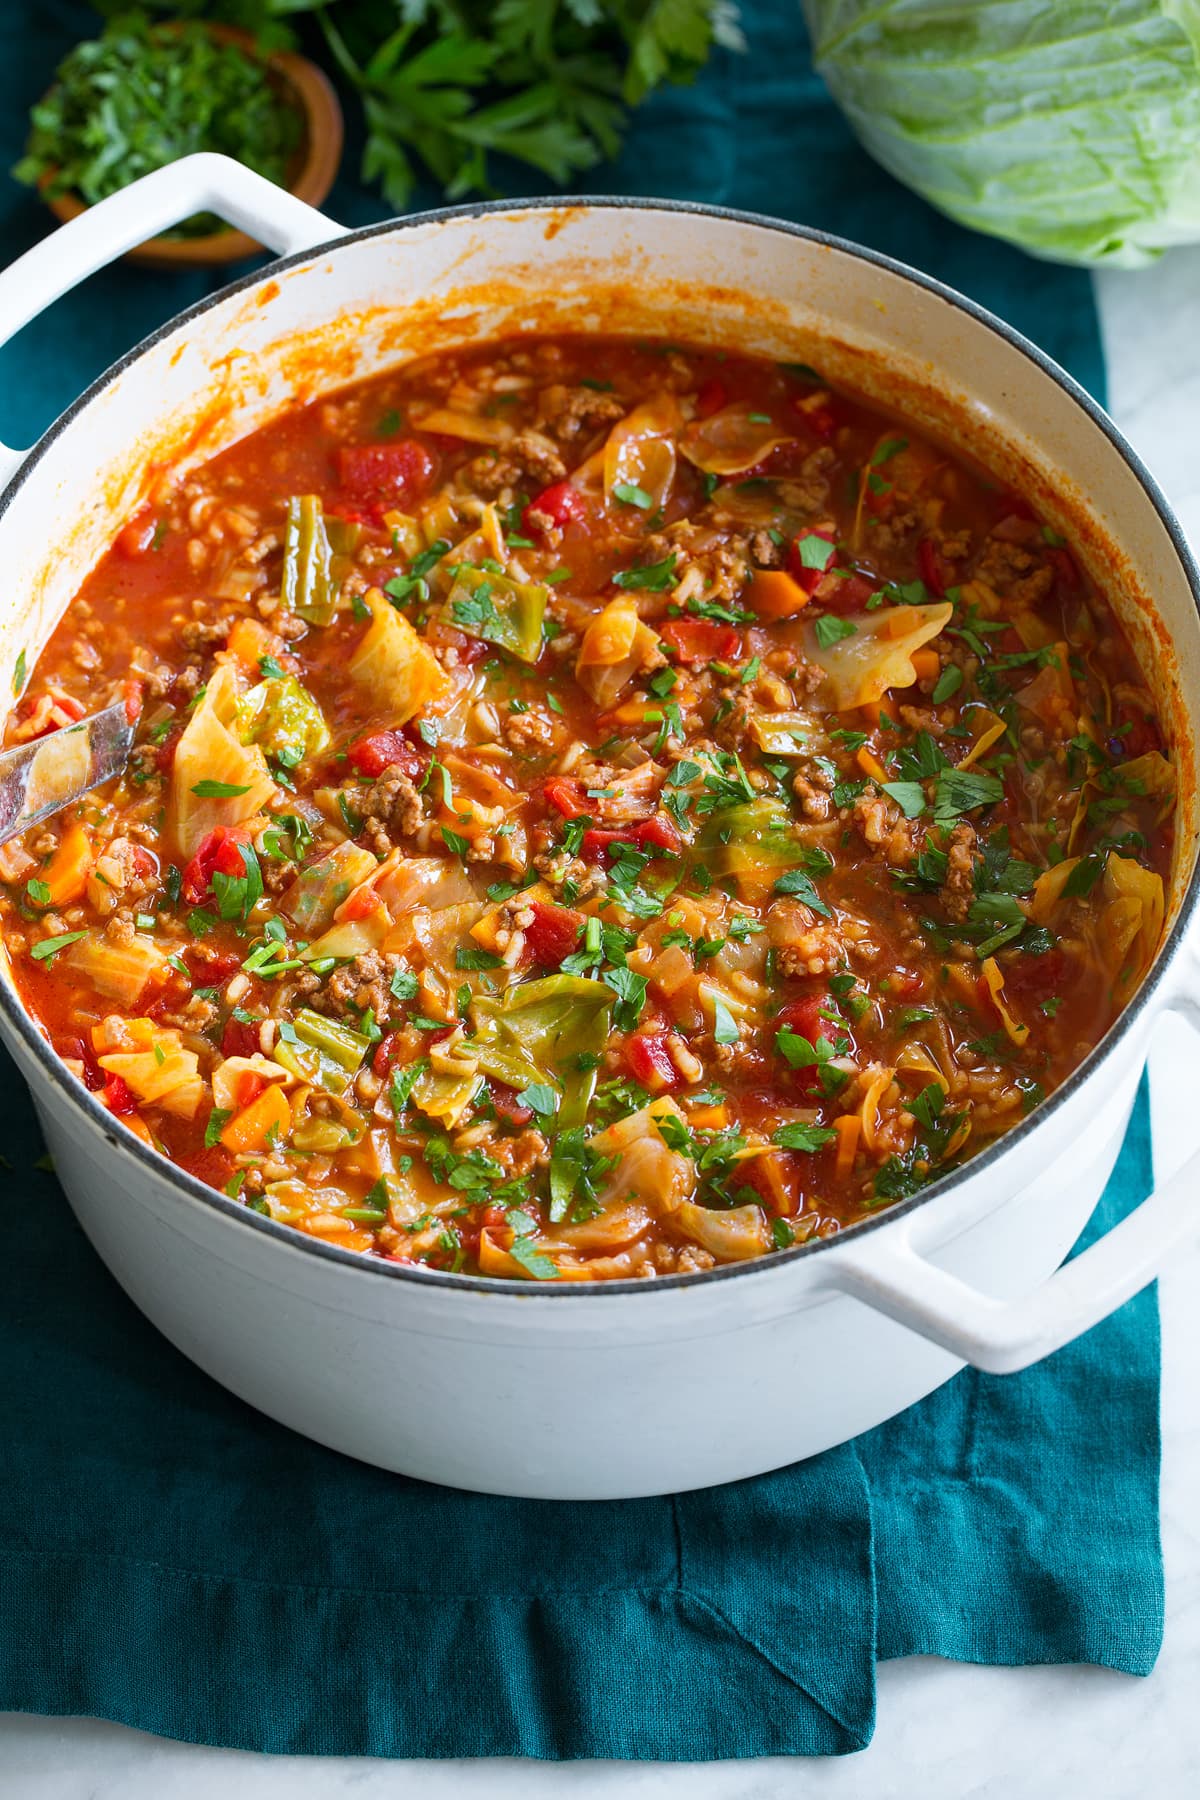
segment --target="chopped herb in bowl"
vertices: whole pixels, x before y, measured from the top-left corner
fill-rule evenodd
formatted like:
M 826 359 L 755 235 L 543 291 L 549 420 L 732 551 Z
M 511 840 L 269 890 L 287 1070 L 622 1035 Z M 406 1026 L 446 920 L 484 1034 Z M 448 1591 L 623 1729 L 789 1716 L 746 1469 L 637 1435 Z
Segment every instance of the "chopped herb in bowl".
M 78 44 L 59 66 L 54 86 L 35 108 L 25 156 L 12 172 L 21 182 L 40 187 L 48 200 L 72 195 L 89 206 L 181 156 L 200 151 L 222 152 L 284 186 L 303 137 L 303 116 L 247 38 L 245 45 L 199 21 L 153 24 L 140 12 L 130 12 L 112 20 L 100 37 Z M 178 226 L 171 235 L 198 238 L 221 228 L 212 215 L 197 215 Z

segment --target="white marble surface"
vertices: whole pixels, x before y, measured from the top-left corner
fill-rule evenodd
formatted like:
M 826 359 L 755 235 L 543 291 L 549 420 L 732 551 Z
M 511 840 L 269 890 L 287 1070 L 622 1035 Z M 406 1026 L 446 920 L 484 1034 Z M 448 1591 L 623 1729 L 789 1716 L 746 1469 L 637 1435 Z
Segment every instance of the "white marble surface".
M 917 1659 L 880 1668 L 877 1734 L 867 1751 L 845 1760 L 771 1760 L 707 1765 L 537 1764 L 506 1762 L 422 1764 L 354 1760 L 271 1758 L 183 1746 L 96 1721 L 0 1716 L 0 1794 L 15 1800 L 208 1800 L 218 1790 L 233 1800 L 313 1800 L 352 1795 L 368 1800 L 561 1800 L 782 1800 L 803 1793 L 887 1800 L 1105 1800 L 1194 1795 L 1200 1774 L 1200 1253 L 1194 1251 L 1169 1270 L 1161 1282 L 1163 1329 L 1163 1521 L 1168 1619 L 1162 1656 L 1153 1675 L 1143 1682 L 1092 1668 L 996 1670 Z M 1193 541 L 1200 542 L 1200 262 L 1199 250 L 1175 253 L 1151 272 L 1103 276 L 1100 287 L 1114 414 L 1164 485 Z M 1171 1019 L 1164 1025 L 1152 1059 L 1156 1154 L 1160 1177 L 1171 1173 L 1200 1141 L 1195 1075 L 1200 1055 L 1186 1028 Z

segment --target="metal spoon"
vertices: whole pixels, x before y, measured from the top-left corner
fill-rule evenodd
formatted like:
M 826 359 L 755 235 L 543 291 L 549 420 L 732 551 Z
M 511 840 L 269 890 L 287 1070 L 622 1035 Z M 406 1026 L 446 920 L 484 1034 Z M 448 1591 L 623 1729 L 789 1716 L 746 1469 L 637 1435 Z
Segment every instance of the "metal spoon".
M 118 702 L 99 713 L 13 749 L 0 752 L 0 846 L 57 813 L 124 769 L 133 743 L 136 721 L 130 721 L 124 702 Z

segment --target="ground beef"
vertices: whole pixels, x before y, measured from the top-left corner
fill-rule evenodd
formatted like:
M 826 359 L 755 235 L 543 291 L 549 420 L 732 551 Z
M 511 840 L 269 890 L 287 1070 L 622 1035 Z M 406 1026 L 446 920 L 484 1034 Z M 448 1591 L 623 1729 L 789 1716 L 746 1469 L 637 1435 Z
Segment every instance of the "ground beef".
M 784 547 L 779 544 L 768 530 L 760 529 L 751 533 L 746 540 L 745 553 L 750 561 L 758 568 L 771 569 L 782 567 L 784 560 Z
M 214 620 L 196 619 L 188 621 L 179 628 L 178 636 L 185 649 L 193 652 L 210 650 L 224 645 L 235 622 L 234 615 L 224 614 Z
M 565 729 L 545 710 L 531 706 L 529 710 L 523 713 L 510 712 L 504 717 L 502 726 L 504 737 L 512 747 L 528 754 L 535 751 L 552 749 Z
M 347 790 L 347 797 L 362 819 L 361 837 L 366 845 L 380 855 L 387 855 L 401 839 L 413 835 L 424 818 L 421 798 L 411 779 L 399 767 L 386 768 L 373 784 L 362 802 L 359 790 Z
M 462 470 L 462 480 L 471 490 L 493 499 L 504 490 L 525 487 L 543 488 L 565 478 L 567 469 L 553 442 L 537 431 L 526 430 L 518 433 L 505 445 L 502 453 L 489 453 L 476 458 Z
M 911 508 L 898 507 L 885 517 L 867 515 L 868 529 L 873 550 L 885 551 L 903 547 L 919 528 L 922 522 L 917 511 Z
M 986 542 L 973 574 L 975 579 L 987 585 L 1002 599 L 1024 605 L 1035 605 L 1049 594 L 1054 582 L 1054 569 L 1021 545 L 993 534 Z
M 974 849 L 976 841 L 976 831 L 968 821 L 960 821 L 953 829 L 947 846 L 948 860 L 947 877 L 940 891 L 941 903 L 948 917 L 956 923 L 965 923 L 973 894 Z
M 299 866 L 296 862 L 269 856 L 260 856 L 260 864 L 264 886 L 268 894 L 275 896 L 281 894 L 291 885 L 298 871 Z
M 386 1019 L 395 1004 L 388 985 L 402 962 L 401 957 L 372 950 L 359 955 L 351 962 L 336 969 L 307 996 L 311 1007 L 327 1015 L 342 1017 L 350 1013 L 372 1012 L 376 1020 Z
M 855 800 L 851 817 L 866 845 L 879 849 L 888 866 L 904 866 L 912 860 L 914 855 L 911 826 L 894 803 L 869 782 L 864 792 Z
M 833 809 L 831 794 L 818 786 L 801 773 L 797 773 L 792 779 L 792 789 L 801 802 L 802 809 L 806 817 L 817 822 L 830 818 Z
M 584 387 L 553 385 L 540 394 L 537 422 L 539 430 L 546 432 L 562 444 L 571 443 L 623 417 L 626 411 L 625 403 L 616 395 Z
M 780 506 L 812 515 L 824 511 L 828 503 L 830 487 L 827 472 L 836 460 L 836 453 L 830 446 L 824 445 L 813 451 L 805 458 L 798 476 L 789 476 L 778 483 Z

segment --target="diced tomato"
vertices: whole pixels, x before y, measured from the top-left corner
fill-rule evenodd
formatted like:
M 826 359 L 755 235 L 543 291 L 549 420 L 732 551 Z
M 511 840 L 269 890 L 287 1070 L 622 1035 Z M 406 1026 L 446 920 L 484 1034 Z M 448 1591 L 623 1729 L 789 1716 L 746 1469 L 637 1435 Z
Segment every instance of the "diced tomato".
M 379 777 L 388 767 L 397 767 L 412 780 L 423 775 L 429 760 L 399 730 L 384 730 L 364 737 L 351 744 L 346 751 L 347 758 L 356 773 L 372 778 Z
M 1162 749 L 1162 739 L 1154 719 L 1135 710 L 1126 703 L 1118 703 L 1116 724 L 1119 728 L 1119 735 L 1114 735 L 1114 753 L 1123 759 L 1131 758 Z
M 550 777 L 543 782 L 542 789 L 546 802 L 568 819 L 582 816 L 588 812 L 585 789 L 582 782 L 568 777 Z
M 218 872 L 230 876 L 245 875 L 245 864 L 239 847 L 250 839 L 246 828 L 217 827 L 202 840 L 194 856 L 184 869 L 182 880 L 182 895 L 191 905 L 201 904 L 211 887 L 213 875 Z
M 391 1070 L 402 1054 L 401 1035 L 395 1031 L 386 1035 L 377 1045 L 372 1057 L 372 1069 L 375 1075 L 382 1080 L 386 1080 L 390 1074 Z
M 14 735 L 15 742 L 27 743 L 85 717 L 86 708 L 83 702 L 59 689 L 54 689 L 24 696 L 19 707 L 19 726 Z
M 543 967 L 557 969 L 577 945 L 583 925 L 583 915 L 572 909 L 548 902 L 532 900 L 529 905 L 534 917 L 524 931 L 526 955 L 529 961 Z
M 774 1021 L 773 1034 L 786 1029 L 805 1038 L 814 1046 L 822 1036 L 828 1040 L 845 1035 L 833 1022 L 822 1017 L 822 1011 L 830 1008 L 830 996 L 827 988 L 819 987 L 784 1006 Z M 818 1069 L 813 1065 L 797 1068 L 788 1065 L 785 1083 L 801 1099 L 819 1098 L 822 1091 Z M 787 1062 L 780 1051 L 780 1061 Z
M 225 1188 L 233 1172 L 233 1161 L 229 1153 L 220 1145 L 199 1147 L 178 1157 L 179 1166 L 198 1179 L 217 1189 Z
M 123 527 L 116 540 L 117 547 L 121 555 L 130 560 L 140 559 L 153 547 L 158 531 L 158 521 L 151 511 L 143 511 Z
M 90 1042 L 78 1036 L 58 1036 L 53 1039 L 53 1047 L 60 1058 L 82 1062 L 84 1083 L 89 1091 L 98 1091 L 104 1087 L 107 1077 L 100 1068 Z
M 227 1057 L 237 1056 L 250 1057 L 261 1050 L 260 1027 L 258 1022 L 249 1023 L 230 1017 L 224 1025 L 221 1044 L 222 1054 Z
M 1067 954 L 1056 945 L 1041 954 L 1023 954 L 1006 964 L 1004 998 L 1015 1003 L 1018 1012 L 1025 1005 L 1038 1004 L 1056 994 L 1060 995 L 1065 991 L 1068 969 Z M 986 990 L 981 996 L 982 1004 L 990 1003 L 990 994 Z
M 584 518 L 586 509 L 583 496 L 569 481 L 564 480 L 552 484 L 544 489 L 532 500 L 523 517 L 523 523 L 527 531 L 537 531 L 537 522 L 530 523 L 530 513 L 539 513 L 549 516 L 555 525 L 561 529 L 573 522 L 579 522 Z
M 624 1045 L 624 1054 L 632 1076 L 652 1093 L 664 1093 L 680 1084 L 681 1077 L 672 1059 L 664 1036 L 645 1032 L 635 1032 L 627 1038 Z
M 833 564 L 832 554 L 823 568 L 817 569 L 806 566 L 801 558 L 800 545 L 802 540 L 814 536 L 822 538 L 832 546 L 834 540 L 825 532 L 804 532 L 792 542 L 789 550 L 787 566 L 789 572 L 799 585 L 809 594 L 814 593 L 824 575 Z
M 818 602 L 828 613 L 855 613 L 863 611 L 873 594 L 877 592 L 879 584 L 858 573 L 838 574 L 831 581 L 828 570 L 824 575 L 818 574 L 818 583 L 822 584 Z
M 413 439 L 401 439 L 393 442 L 342 446 L 337 452 L 339 481 L 352 497 L 395 501 L 420 497 L 431 487 L 436 471 L 435 458 L 425 446 Z
M 947 584 L 945 567 L 938 547 L 928 538 L 922 538 L 917 545 L 917 562 L 919 575 L 928 591 L 940 599 L 944 596 Z
M 208 947 L 193 946 L 182 952 L 192 975 L 203 986 L 219 986 L 240 969 L 242 959 L 237 952 L 222 953 L 209 951 L 206 955 L 202 952 Z
M 480 1223 L 483 1228 L 493 1228 L 502 1227 L 507 1224 L 507 1213 L 503 1207 L 496 1205 L 488 1205 L 483 1210 Z
M 378 910 L 383 903 L 375 889 L 364 884 L 352 890 L 340 907 L 338 913 L 339 921 L 350 922 L 367 918 Z
M 819 438 L 826 440 L 832 437 L 838 423 L 836 415 L 830 406 L 813 407 L 805 404 L 806 395 L 800 395 L 792 400 L 792 407 L 799 415 L 804 424 Z
M 614 845 L 625 844 L 653 855 L 664 852 L 677 853 L 682 849 L 682 839 L 670 820 L 660 814 L 636 825 L 619 827 L 593 827 L 585 831 L 581 845 L 582 855 L 594 857 L 608 854 Z
M 500 1120 L 515 1128 L 521 1128 L 528 1125 L 533 1117 L 532 1109 L 519 1103 L 515 1088 L 492 1078 L 488 1084 L 494 1109 Z
M 137 1110 L 137 1102 L 123 1078 L 115 1074 L 108 1074 L 101 1095 L 102 1102 L 114 1116 L 128 1116 Z
M 144 684 L 139 678 L 129 677 L 122 682 L 122 694 L 127 722 L 132 726 L 136 723 L 141 714 L 143 707 Z
M 667 622 L 660 629 L 660 637 L 672 647 L 682 663 L 703 664 L 713 660 L 727 660 L 739 656 L 741 649 L 741 635 L 734 626 L 702 618 L 681 617 Z
M 1074 559 L 1068 550 L 1060 546 L 1050 546 L 1046 552 L 1047 558 L 1053 564 L 1058 584 L 1068 591 L 1076 591 L 1080 586 L 1080 575 Z
M 814 1046 L 821 1035 L 828 1035 L 829 1023 L 820 1016 L 823 1009 L 829 1009 L 830 999 L 828 991 L 821 988 L 790 1002 L 782 1008 L 775 1021 L 776 1030 L 787 1029 L 807 1038 Z
M 701 418 L 707 418 L 723 409 L 727 403 L 727 391 L 723 382 L 716 376 L 711 376 L 702 383 L 697 391 L 696 400 L 697 415 Z

